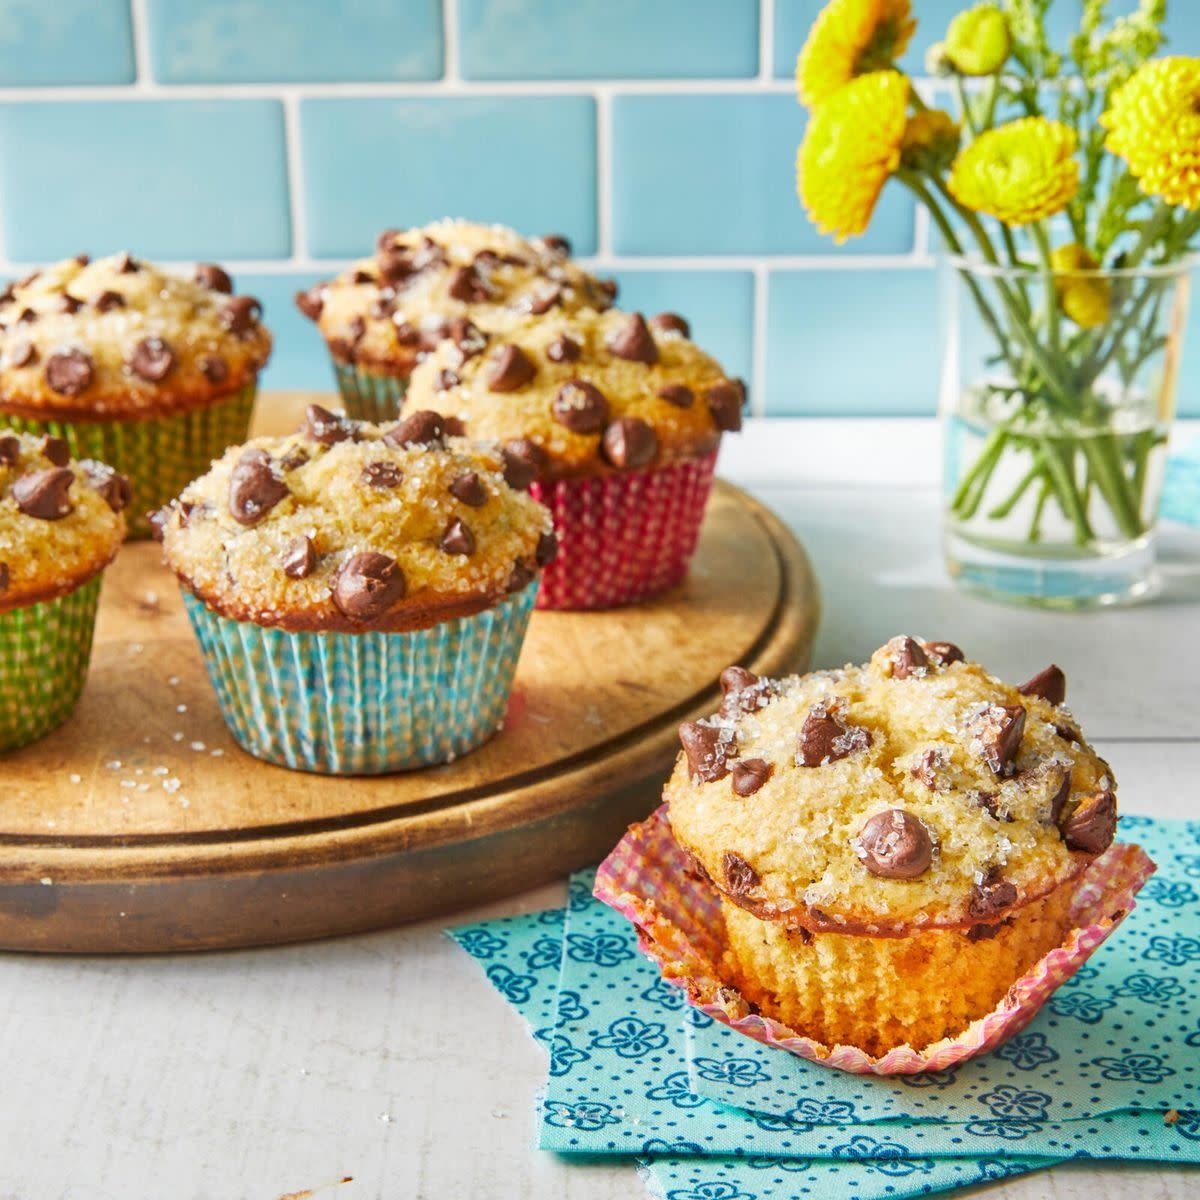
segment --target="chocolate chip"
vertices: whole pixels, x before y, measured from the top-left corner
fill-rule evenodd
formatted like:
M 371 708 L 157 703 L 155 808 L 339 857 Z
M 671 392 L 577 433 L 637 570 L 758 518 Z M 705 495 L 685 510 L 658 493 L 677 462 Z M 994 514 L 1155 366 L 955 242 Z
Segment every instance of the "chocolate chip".
M 770 681 L 762 680 L 752 672 L 740 666 L 729 666 L 722 671 L 719 680 L 723 695 L 719 712 L 724 717 L 729 718 L 738 713 L 750 713 L 766 707 L 771 699 Z
M 687 320 L 678 314 L 667 312 L 662 312 L 652 317 L 649 322 L 650 327 L 665 332 L 677 332 L 685 338 L 690 338 L 690 326 Z
M 1095 855 L 1105 850 L 1111 843 L 1115 834 L 1117 819 L 1115 794 L 1106 789 L 1083 797 L 1061 816 L 1059 826 L 1065 843 L 1069 849 Z
M 1066 680 L 1064 672 L 1056 664 L 1051 664 L 1020 686 L 1017 690 L 1024 695 L 1037 696 L 1056 706 L 1064 704 L 1066 691 Z
M 711 415 L 718 429 L 729 432 L 735 432 L 741 429 L 742 425 L 741 411 L 745 400 L 745 388 L 739 381 L 725 380 L 710 386 L 705 391 L 705 398 Z
M 32 343 L 25 339 L 16 339 L 10 346 L 7 354 L 6 367 L 13 369 L 30 365 L 37 360 L 37 352 Z
M 540 534 L 535 553 L 535 561 L 540 568 L 550 565 L 557 558 L 559 547 L 556 535 L 552 532 Z
M 66 517 L 71 511 L 69 489 L 75 481 L 74 473 L 66 467 L 54 467 L 23 476 L 13 483 L 12 496 L 20 511 L 26 515 L 37 519 L 51 521 Z
M 604 308 L 610 306 L 615 300 L 618 294 L 619 288 L 618 282 L 614 279 L 608 278 L 601 278 L 594 281 L 594 286 L 605 302 Z
M 516 439 L 506 443 L 500 448 L 504 463 L 504 477 L 507 484 L 515 490 L 525 490 L 545 471 L 548 461 L 547 453 L 537 444 L 528 439 Z
M 371 284 L 375 284 L 375 278 L 368 272 L 360 268 L 356 268 L 351 271 L 348 278 L 348 282 L 353 285 Z
M 940 778 L 948 766 L 948 761 L 944 751 L 936 748 L 931 748 L 924 751 L 920 759 L 910 770 L 910 774 L 927 788 L 932 791 L 936 791 Z
M 582 353 L 582 348 L 579 342 L 565 335 L 561 335 L 548 344 L 546 351 L 546 355 L 549 360 L 560 363 L 578 361 Z
M 346 325 L 348 337 L 345 341 L 352 349 L 357 347 L 365 335 L 366 331 L 366 322 L 362 316 L 354 315 Z
M 506 592 L 511 595 L 524 590 L 534 578 L 535 572 L 524 560 L 518 559 L 514 564 L 512 571 L 506 584 Z
M 233 282 L 228 273 L 219 265 L 210 263 L 201 263 L 196 265 L 194 277 L 197 284 L 217 293 L 229 294 L 233 293 Z
M 483 485 L 478 473 L 472 471 L 460 475 L 450 482 L 447 489 L 450 493 L 463 503 L 471 507 L 479 507 L 485 504 L 487 500 L 487 492 Z
M 504 393 L 515 391 L 529 384 L 536 374 L 536 369 L 532 361 L 518 346 L 511 344 L 499 345 L 489 356 L 484 373 L 484 379 L 490 391 Z
M 929 660 L 919 643 L 909 636 L 901 636 L 888 643 L 892 665 L 892 677 L 896 679 L 906 679 L 914 676 L 921 677 L 926 674 L 929 666 Z
M 389 288 L 381 291 L 371 302 L 368 308 L 368 316 L 373 319 L 380 320 L 387 320 L 391 318 L 396 309 L 395 293 Z
M 385 254 L 394 249 L 396 241 L 401 235 L 402 231 L 393 228 L 389 228 L 380 233 L 377 237 L 375 245 L 375 250 L 377 254 Z
M 399 345 L 408 347 L 419 345 L 421 341 L 421 336 L 418 329 L 405 319 L 396 320 L 399 314 L 395 314 L 392 319 L 395 326 L 396 339 Z
M 84 253 L 80 253 L 75 256 L 73 261 L 80 267 L 86 267 L 90 262 L 90 255 Z
M 194 514 L 207 515 L 210 510 L 207 503 L 196 504 L 190 501 L 180 499 L 174 503 L 179 516 L 179 524 L 182 529 L 190 526 Z
M 923 642 L 923 648 L 927 656 L 944 667 L 956 662 L 965 661 L 965 657 L 961 649 L 953 643 L 942 641 Z
M 459 316 L 450 321 L 447 331 L 448 336 L 458 351 L 460 365 L 481 352 L 487 344 L 487 335 L 466 317 Z
M 316 285 L 306 290 L 296 291 L 294 299 L 296 306 L 301 313 L 312 321 L 316 321 L 320 318 L 324 304 L 321 285 Z
M 169 521 L 171 513 L 171 508 L 169 504 L 158 509 L 146 513 L 146 519 L 150 529 L 152 538 L 159 543 L 163 542 L 166 527 Z
M 987 791 L 976 791 L 971 794 L 971 799 L 983 809 L 994 819 L 998 821 L 1003 820 L 1009 822 L 1013 821 L 1013 816 L 1006 810 L 1001 809 L 998 796 L 995 792 Z
M 361 473 L 361 481 L 368 487 L 379 489 L 393 489 L 400 485 L 403 479 L 403 473 L 398 466 L 390 462 L 382 461 L 377 461 L 366 464 Z
M 644 319 L 639 312 L 630 315 L 624 323 L 610 332 L 605 339 L 605 345 L 611 353 L 625 360 L 640 362 L 649 365 L 658 362 L 658 349 L 653 337 Z
M 757 792 L 768 780 L 773 772 L 773 765 L 765 760 L 757 758 L 736 761 L 732 768 L 732 789 L 738 796 L 747 797 Z
M 329 446 L 355 437 L 358 425 L 342 413 L 334 413 L 319 405 L 315 404 L 308 406 L 300 432 L 308 438 L 321 444 Z
M 736 897 L 744 896 L 762 883 L 756 870 L 741 855 L 727 850 L 722 857 L 722 873 L 729 895 Z
M 1050 803 L 1050 815 L 1051 823 L 1058 825 L 1063 811 L 1070 797 L 1071 791 L 1071 773 L 1069 769 L 1065 772 L 1060 785 Z
M 992 868 L 986 875 L 983 881 L 974 886 L 968 905 L 968 912 L 971 917 L 981 919 L 994 917 L 1013 905 L 1018 897 L 1017 888 L 1011 881 L 1004 879 L 996 868 Z
M 66 440 L 61 438 L 47 435 L 42 440 L 39 447 L 40 453 L 54 465 L 60 467 L 66 467 L 70 460 L 70 448 Z
M 444 433 L 447 438 L 465 437 L 466 429 L 465 423 L 457 416 L 447 415 L 443 417 L 443 423 Z
M 598 434 L 606 427 L 608 415 L 608 404 L 602 392 L 591 383 L 575 378 L 562 385 L 555 397 L 552 408 L 555 419 L 569 430 L 578 434 Z
M 206 380 L 215 385 L 222 383 L 227 379 L 229 372 L 226 360 L 220 354 L 206 354 L 200 358 L 198 365 L 201 373 Z
M 567 257 L 571 252 L 571 244 L 566 236 L 559 234 L 546 234 L 532 239 L 533 244 L 557 257 Z
M 1072 744 L 1081 744 L 1082 739 L 1080 733 L 1076 730 L 1064 723 L 1057 723 L 1053 726 L 1057 735 L 1064 740 Z
M 12 466 L 18 462 L 21 449 L 20 439 L 16 435 L 7 434 L 0 437 L 0 466 Z
M 17 317 L 17 323 L 21 324 L 32 323 L 36 322 L 37 318 L 37 313 L 29 307 L 24 307 Z
M 93 363 L 91 357 L 83 349 L 72 349 L 65 351 L 51 354 L 45 362 L 44 373 L 48 386 L 57 393 L 68 396 L 77 396 L 84 392 L 91 383 L 93 376 Z
M 106 464 L 90 460 L 80 463 L 86 482 L 103 498 L 113 512 L 123 512 L 132 500 L 132 489 L 129 480 Z
M 438 413 L 428 410 L 418 410 L 403 418 L 383 435 L 384 444 L 399 448 L 415 445 L 430 445 L 440 442 L 444 435 L 444 426 L 443 419 Z
M 123 251 L 116 256 L 113 264 L 115 272 L 119 274 L 132 273 L 136 273 L 140 268 L 139 262 L 130 255 L 128 251 Z
M 220 309 L 219 317 L 221 324 L 233 334 L 240 335 L 254 328 L 257 318 L 261 313 L 261 304 L 257 299 L 248 295 L 230 297 Z
M 126 307 L 125 297 L 121 293 L 111 290 L 103 290 L 91 299 L 91 304 L 99 314 Z
M 713 726 L 697 722 L 684 722 L 678 729 L 679 737 L 688 761 L 691 778 L 713 783 L 728 774 L 727 758 L 736 753 L 736 739 L 722 735 L 722 731 Z
M 73 314 L 79 311 L 82 306 L 82 301 L 70 294 L 64 293 L 55 299 L 51 311 L 67 314 Z
M 474 267 L 459 266 L 450 273 L 447 282 L 447 293 L 455 299 L 467 303 L 475 303 L 487 300 L 490 294 L 488 284 Z
M 10 569 L 6 563 L 0 562 L 0 596 L 8 591 L 11 581 Z
M 868 871 L 877 876 L 890 879 L 912 879 L 924 873 L 932 863 L 933 843 L 927 828 L 913 813 L 901 808 L 892 808 L 879 813 L 869 819 L 859 833 L 856 844 L 858 853 Z
M 813 707 L 806 716 L 799 739 L 797 757 L 797 764 L 804 767 L 817 767 L 840 760 L 871 745 L 872 736 L 868 729 L 857 726 L 848 726 L 822 703 Z
M 158 382 L 164 379 L 174 366 L 175 358 L 173 351 L 165 340 L 156 336 L 150 336 L 140 340 L 134 347 L 127 360 L 130 368 L 136 375 L 147 381 Z
M 357 621 L 369 621 L 381 616 L 404 596 L 406 589 L 405 577 L 394 559 L 384 554 L 369 551 L 355 554 L 346 559 L 336 575 L 333 590 L 333 599 L 336 606 L 345 616 Z
M 295 470 L 309 461 L 309 455 L 301 445 L 293 445 L 279 461 L 280 468 L 287 471 Z
M 1015 758 L 1025 729 L 1026 712 L 1022 705 L 1004 706 L 990 705 L 978 716 L 982 726 L 979 733 L 983 757 L 996 775 L 1012 775 Z
M 242 453 L 231 475 L 228 504 L 231 515 L 242 525 L 253 526 L 263 519 L 274 507 L 290 494 L 288 486 L 275 472 L 270 456 L 262 449 L 250 448 Z
M 658 438 L 648 422 L 636 417 L 624 417 L 610 423 L 602 436 L 601 453 L 610 464 L 621 469 L 638 469 L 647 465 L 656 457 L 658 450 Z
M 688 409 L 694 404 L 694 395 L 691 389 L 681 384 L 668 384 L 659 389 L 656 394 L 659 398 L 672 405 L 681 409 Z
M 436 350 L 440 343 L 449 336 L 450 324 L 443 318 L 436 318 L 432 320 L 426 319 L 418 331 L 418 343 L 421 349 L 421 357 Z
M 476 540 L 470 528 L 459 518 L 454 518 L 447 526 L 439 542 L 439 548 L 446 553 L 464 556 L 471 556 L 476 550 Z
M 998 922 L 990 923 L 982 923 L 973 925 L 967 930 L 966 935 L 967 940 L 974 943 L 983 940 L 989 940 L 997 936 L 1000 931 L 1011 924 L 1011 918 L 1007 918 Z
M 434 382 L 434 390 L 438 392 L 442 392 L 450 390 L 458 386 L 462 382 L 457 373 L 449 369 L 443 369 L 438 372 Z
M 316 567 L 316 552 L 312 541 L 308 536 L 304 535 L 291 540 L 285 548 L 280 560 L 283 572 L 290 578 L 301 579 L 308 577 Z

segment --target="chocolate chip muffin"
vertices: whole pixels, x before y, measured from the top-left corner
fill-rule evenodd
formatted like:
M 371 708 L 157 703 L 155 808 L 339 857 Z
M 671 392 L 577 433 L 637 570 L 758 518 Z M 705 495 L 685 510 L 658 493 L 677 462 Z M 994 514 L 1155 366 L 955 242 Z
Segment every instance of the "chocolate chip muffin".
M 144 513 L 161 505 L 231 443 L 245 438 L 258 372 L 270 356 L 271 338 L 259 320 L 260 306 L 251 296 L 235 296 L 228 274 L 213 263 L 199 265 L 192 280 L 171 275 L 124 252 L 92 262 L 83 254 L 38 271 L 0 291 L 0 420 L 21 430 L 64 438 L 75 457 L 105 461 L 130 478 L 134 499 L 129 526 L 135 537 L 149 533 Z
M 587 311 L 548 314 L 490 334 L 465 321 L 412 373 L 408 404 L 434 410 L 459 423 L 468 436 L 499 444 L 515 486 L 532 486 L 533 494 L 553 511 L 562 554 L 544 580 L 539 605 L 552 608 L 597 608 L 637 602 L 682 580 L 697 541 L 722 433 L 739 429 L 746 388 L 690 340 L 687 322 L 677 315 Z
M 257 439 L 229 451 L 157 516 L 167 562 L 177 576 L 226 719 L 241 745 L 259 757 L 292 767 L 335 773 L 377 773 L 450 760 L 486 740 L 501 722 L 542 566 L 553 559 L 555 545 L 548 513 L 530 497 L 508 487 L 502 456 L 448 435 L 438 414 L 417 412 L 390 426 L 370 425 L 313 405 L 296 435 Z
M 339 275 L 296 295 L 297 307 L 317 325 L 328 346 L 344 402 L 350 415 L 382 421 L 395 416 L 409 376 L 417 363 L 466 321 L 488 331 L 551 312 L 607 308 L 616 294 L 616 283 L 595 279 L 570 261 L 568 241 L 558 236 L 525 239 L 508 228 L 445 219 L 422 228 L 384 231 L 378 238 L 374 256 L 360 261 Z
M 115 555 L 125 535 L 123 512 L 129 497 L 128 481 L 105 465 L 94 461 L 73 462 L 65 440 L 16 434 L 0 428 L 0 753 L 25 745 L 60 725 L 71 714 L 82 690 L 89 660 L 101 574 Z
M 722 675 L 724 699 L 718 715 L 680 727 L 683 751 L 665 791 L 673 833 L 722 895 L 729 977 L 758 1010 L 827 1045 L 850 1044 L 877 1055 L 906 1043 L 918 1049 L 958 1033 L 996 1006 L 1013 982 L 1068 935 L 1075 880 L 1113 840 L 1117 818 L 1115 781 L 1066 708 L 1064 673 L 1052 665 L 1017 689 L 1000 682 L 950 644 L 899 636 L 877 651 L 868 664 L 780 680 L 760 679 L 736 667 Z

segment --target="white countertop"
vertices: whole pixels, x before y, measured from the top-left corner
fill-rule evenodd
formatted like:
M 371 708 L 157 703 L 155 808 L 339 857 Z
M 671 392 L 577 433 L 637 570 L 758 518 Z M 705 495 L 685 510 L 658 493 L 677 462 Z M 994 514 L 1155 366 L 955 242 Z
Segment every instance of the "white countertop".
M 320 944 L 186 957 L 137 959 L 1 957 L 0 1200 L 275 1200 L 311 1189 L 316 1200 L 632 1200 L 645 1194 L 630 1164 L 574 1165 L 534 1149 L 534 1094 L 545 1078 L 544 1053 L 466 955 L 441 935 L 445 924 L 560 904 L 564 889 L 559 884 L 445 921 Z M 826 599 L 813 665 L 859 660 L 899 630 L 952 639 L 1006 678 L 1024 678 L 1054 659 L 1069 672 L 1072 707 L 1121 780 L 1121 803 L 1127 811 L 1168 816 L 1200 816 L 1195 780 L 1200 772 L 1200 533 L 1169 527 L 1161 549 L 1169 574 L 1165 595 L 1152 606 L 1085 615 L 1060 615 L 992 605 L 954 592 L 939 564 L 938 434 L 932 421 L 757 421 L 723 453 L 721 473 L 753 490 L 791 525 L 809 550 Z M 1111 1200 L 1129 1196 L 1182 1197 L 1200 1192 L 1198 1173 L 1155 1166 L 1069 1164 L 982 1190 L 997 1200 Z

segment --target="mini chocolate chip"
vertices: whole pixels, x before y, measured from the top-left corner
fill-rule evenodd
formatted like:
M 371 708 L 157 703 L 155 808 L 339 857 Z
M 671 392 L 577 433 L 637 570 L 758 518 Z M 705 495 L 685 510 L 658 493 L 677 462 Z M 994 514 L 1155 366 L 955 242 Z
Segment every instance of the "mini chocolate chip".
M 393 314 L 397 344 L 410 347 L 419 345 L 421 341 L 421 336 L 418 329 L 405 319 L 396 320 L 398 314 Z
M 216 354 L 206 354 L 200 358 L 198 365 L 201 373 L 206 380 L 215 385 L 222 383 L 228 378 L 229 371 L 227 363 L 223 356 Z
M 11 466 L 16 464 L 20 456 L 21 446 L 20 440 L 16 435 L 7 434 L 0 437 L 0 466 Z
M 965 935 L 968 941 L 973 942 L 992 939 L 1004 928 L 1011 924 L 1011 919 L 1007 918 L 998 922 L 973 924 L 967 931 Z
M 393 489 L 400 485 L 403 479 L 403 473 L 398 466 L 390 462 L 382 461 L 377 461 L 366 464 L 361 473 L 361 480 L 365 486 L 377 489 Z
M 1072 780 L 1069 768 L 1065 773 L 1061 783 L 1050 803 L 1050 815 L 1051 823 L 1058 825 L 1063 811 L 1070 797 Z
M 549 360 L 560 363 L 578 361 L 582 353 L 582 349 L 579 342 L 565 335 L 561 335 L 548 344 L 546 351 L 546 355 Z
M 54 465 L 60 467 L 66 467 L 70 460 L 70 448 L 66 440 L 61 438 L 47 435 L 42 440 L 39 447 L 40 453 Z
M 757 758 L 736 761 L 732 768 L 732 789 L 738 796 L 747 797 L 757 792 L 768 780 L 773 772 L 773 765 L 765 760 Z
M 490 391 L 504 393 L 511 392 L 522 388 L 532 381 L 536 373 L 536 369 L 532 361 L 517 345 L 505 344 L 498 347 L 489 355 L 487 365 L 484 371 L 484 379 Z
M 442 392 L 450 390 L 456 387 L 461 383 L 461 379 L 455 371 L 448 369 L 443 369 L 438 372 L 434 382 L 434 390 L 438 392 Z
M 25 339 L 16 339 L 9 347 L 5 365 L 9 368 L 18 368 L 30 365 L 37 360 L 37 351 L 31 342 Z
M 744 896 L 761 884 L 760 876 L 747 860 L 735 852 L 727 851 L 722 855 L 722 872 L 726 887 L 730 895 L 736 897 Z
M 83 302 L 74 296 L 66 293 L 64 293 L 57 297 L 51 311 L 67 314 L 73 314 L 79 311 Z
M 571 252 L 571 244 L 566 236 L 559 234 L 546 234 L 532 239 L 534 245 L 543 249 L 557 257 L 567 257 Z
M 687 320 L 680 315 L 670 312 L 662 312 L 652 317 L 648 324 L 655 329 L 665 332 L 677 332 L 685 338 L 690 338 L 690 326 Z
M 1011 813 L 1001 809 L 997 793 L 989 791 L 976 791 L 971 794 L 971 799 L 983 809 L 994 819 L 1010 822 L 1014 819 Z
M 75 475 L 70 469 L 63 467 L 54 467 L 23 476 L 15 481 L 12 487 L 12 496 L 20 511 L 26 515 L 37 519 L 51 521 L 66 517 L 71 511 L 69 489 L 75 481 Z
M 605 339 L 605 345 L 611 353 L 625 360 L 641 362 L 648 365 L 656 363 L 659 357 L 657 345 L 641 313 L 632 313 L 623 324 L 610 332 Z
M 1022 705 L 1005 706 L 991 705 L 979 716 L 984 725 L 979 735 L 982 748 L 982 756 L 996 775 L 1009 775 L 1013 773 L 1014 760 L 1020 745 L 1026 722 L 1026 712 Z
M 944 667 L 956 662 L 965 661 L 965 657 L 961 649 L 953 643 L 942 641 L 923 642 L 923 648 L 926 654 Z
M 742 417 L 741 412 L 745 398 L 745 390 L 740 381 L 726 380 L 709 386 L 705 391 L 705 399 L 711 415 L 718 429 L 728 432 L 736 432 L 742 428 Z
M 321 444 L 329 446 L 355 437 L 358 424 L 341 413 L 335 413 L 319 405 L 315 404 L 308 406 L 300 432 L 308 438 Z
M 822 703 L 812 707 L 806 717 L 799 739 L 797 757 L 797 764 L 804 767 L 817 767 L 840 760 L 871 745 L 872 736 L 868 729 L 858 726 L 848 726 Z
M 11 580 L 10 569 L 6 563 L 0 562 L 0 596 L 9 590 Z
M 29 307 L 24 307 L 17 317 L 17 323 L 33 323 L 37 321 L 37 313 Z
M 447 526 L 439 542 L 439 548 L 446 553 L 464 556 L 471 556 L 476 550 L 476 540 L 470 528 L 460 518 L 454 518 Z
M 440 442 L 444 436 L 444 419 L 437 413 L 430 410 L 418 410 L 401 419 L 398 423 L 385 432 L 382 439 L 385 444 L 398 448 L 414 445 L 430 445 Z
M 77 396 L 84 392 L 92 382 L 93 374 L 93 363 L 91 357 L 83 349 L 71 349 L 66 351 L 51 354 L 46 361 L 44 369 L 45 378 L 49 387 L 57 393 L 68 396 Z
M 257 318 L 261 313 L 261 303 L 255 298 L 248 295 L 230 297 L 221 308 L 219 315 L 220 323 L 233 334 L 240 335 L 254 328 Z
M 685 722 L 679 726 L 678 734 L 688 761 L 691 778 L 713 783 L 728 774 L 727 758 L 736 753 L 736 738 L 722 738 L 722 731 L 713 726 L 696 722 Z
M 910 774 L 927 788 L 936 792 L 939 778 L 949 765 L 944 750 L 931 748 L 924 751 L 920 759 L 910 770 Z
M 389 228 L 380 233 L 377 237 L 375 245 L 376 254 L 385 254 L 394 248 L 396 241 L 401 235 L 401 231 L 393 228 Z
M 324 304 L 322 293 L 322 286 L 318 284 L 306 290 L 296 291 L 294 299 L 296 306 L 301 313 L 312 321 L 316 321 L 320 318 Z
M 467 303 L 484 301 L 489 298 L 490 290 L 486 282 L 474 267 L 459 266 L 450 273 L 447 283 L 448 294 L 455 299 Z
M 180 499 L 174 503 L 179 515 L 179 523 L 181 528 L 185 528 L 190 525 L 194 514 L 207 515 L 210 510 L 207 503 L 197 504 L 190 501 Z
M 357 347 L 358 343 L 362 340 L 366 332 L 366 322 L 362 316 L 356 315 L 347 323 L 346 328 L 349 335 L 347 341 L 352 348 Z
M 308 577 L 316 567 L 316 552 L 312 541 L 306 534 L 291 540 L 285 548 L 280 560 L 283 572 L 291 578 L 300 579 Z
M 450 482 L 447 489 L 450 493 L 463 503 L 471 507 L 479 507 L 485 504 L 488 498 L 487 493 L 477 472 L 472 471 L 460 475 Z
M 514 594 L 524 590 L 535 577 L 535 572 L 523 559 L 517 559 L 506 584 L 506 593 Z
M 125 297 L 121 293 L 111 290 L 103 290 L 91 299 L 91 304 L 97 312 L 102 313 L 126 307 Z
M 924 873 L 932 863 L 933 844 L 928 830 L 918 817 L 903 808 L 892 808 L 876 814 L 867 821 L 857 838 L 858 853 L 868 871 L 879 877 L 893 879 L 912 879 Z
M 604 308 L 610 306 L 615 300 L 619 291 L 619 287 L 618 283 L 615 279 L 607 278 L 599 278 L 594 281 L 595 287 L 605 302 Z
M 368 272 L 360 268 L 356 268 L 349 273 L 348 282 L 353 285 L 371 284 L 375 284 L 375 278 Z
M 83 470 L 86 482 L 103 498 L 113 512 L 122 512 L 132 500 L 132 489 L 129 479 L 105 464 L 91 460 L 86 460 L 79 464 Z
M 994 917 L 1014 904 L 1018 897 L 1017 888 L 1011 881 L 1004 879 L 995 867 L 987 872 L 983 881 L 974 886 L 968 905 L 968 912 L 971 917 L 981 919 Z
M 559 545 L 555 533 L 549 532 L 540 535 L 535 553 L 535 561 L 539 567 L 545 567 L 554 562 L 558 555 Z
M 506 443 L 500 448 L 504 463 L 504 477 L 507 484 L 515 490 L 527 490 L 533 481 L 543 473 L 548 463 L 548 456 L 541 446 L 528 439 L 516 439 Z
M 1064 740 L 1072 744 L 1081 744 L 1082 740 L 1081 734 L 1076 730 L 1064 723 L 1057 723 L 1053 726 L 1057 735 Z
M 681 384 L 668 384 L 659 389 L 656 394 L 659 398 L 672 405 L 681 409 L 688 409 L 694 404 L 694 394 L 690 388 Z
M 624 417 L 611 422 L 605 430 L 601 444 L 602 455 L 613 466 L 622 469 L 638 469 L 647 465 L 656 457 L 658 450 L 658 440 L 654 430 L 647 421 L 635 417 Z
M 515 301 L 513 305 L 518 311 L 536 316 L 543 315 L 561 302 L 563 289 L 559 284 L 550 282 L 541 284 Z
M 1064 704 L 1066 692 L 1066 680 L 1064 672 L 1056 664 L 1051 664 L 1020 686 L 1017 690 L 1024 695 L 1037 696 L 1056 706 Z
M 114 269 L 117 274 L 136 273 L 140 268 L 140 264 L 129 252 L 123 251 L 117 255 L 114 261 Z
M 892 678 L 903 680 L 914 676 L 922 677 L 927 673 L 929 661 L 921 646 L 912 637 L 902 636 L 891 640 L 888 645 L 893 669 Z
M 1062 815 L 1059 825 L 1065 843 L 1069 849 L 1095 855 L 1105 850 L 1111 843 L 1115 834 L 1117 819 L 1115 794 L 1106 789 L 1083 797 Z
M 382 615 L 404 596 L 406 589 L 405 577 L 394 559 L 384 554 L 369 551 L 353 555 L 345 560 L 335 577 L 333 589 L 333 599 L 337 608 L 350 619 L 358 621 L 370 621 Z
M 131 370 L 142 379 L 151 382 L 159 382 L 168 375 L 175 363 L 174 353 L 166 341 L 158 336 L 150 336 L 140 340 L 134 347 L 127 361 Z
M 553 417 L 570 431 L 579 434 L 598 434 L 606 427 L 608 415 L 608 403 L 602 392 L 592 384 L 580 379 L 573 379 L 563 384 L 556 395 L 552 407 Z
M 229 294 L 233 293 L 233 282 L 228 273 L 219 265 L 210 263 L 201 263 L 196 265 L 194 277 L 196 283 L 205 288 L 218 293 Z
M 764 708 L 770 703 L 771 695 L 770 681 L 762 680 L 751 671 L 736 665 L 725 668 L 721 673 L 719 681 L 723 696 L 719 711 L 723 717 L 729 718 L 739 713 L 750 713 Z
M 466 317 L 458 316 L 450 321 L 446 334 L 454 344 L 459 354 L 460 365 L 481 352 L 487 344 L 487 335 Z
M 250 448 L 243 452 L 231 474 L 228 505 L 231 515 L 242 525 L 253 526 L 263 519 L 274 507 L 290 494 L 288 486 L 275 472 L 270 456 L 262 449 Z

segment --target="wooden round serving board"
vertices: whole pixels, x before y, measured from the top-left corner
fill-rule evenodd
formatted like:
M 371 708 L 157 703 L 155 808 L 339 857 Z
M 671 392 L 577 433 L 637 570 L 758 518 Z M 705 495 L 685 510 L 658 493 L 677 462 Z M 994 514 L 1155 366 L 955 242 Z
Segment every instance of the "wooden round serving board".
M 287 942 L 385 926 L 511 894 L 603 857 L 629 823 L 651 811 L 677 751 L 677 724 L 716 709 L 719 672 L 733 661 L 773 675 L 806 667 L 818 613 L 817 592 L 806 557 L 792 535 L 769 511 L 729 484 L 717 483 L 691 574 L 683 585 L 648 605 L 600 613 L 537 613 L 533 618 L 503 730 L 482 748 L 451 765 L 381 778 L 335 778 L 292 772 L 260 762 L 240 750 L 224 726 L 176 588 L 154 544 L 128 545 L 106 575 L 89 682 L 75 715 L 53 735 L 0 761 L 0 948 L 66 952 L 171 951 Z M 257 428 L 291 428 L 306 397 L 274 397 Z

